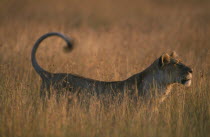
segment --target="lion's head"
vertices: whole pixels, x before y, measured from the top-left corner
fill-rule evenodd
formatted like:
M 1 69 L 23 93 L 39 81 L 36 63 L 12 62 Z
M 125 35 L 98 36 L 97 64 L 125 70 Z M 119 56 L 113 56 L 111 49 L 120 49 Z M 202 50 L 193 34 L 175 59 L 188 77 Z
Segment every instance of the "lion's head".
M 193 70 L 189 67 L 182 63 L 177 57 L 176 53 L 174 52 L 172 52 L 171 55 L 170 55 L 166 53 L 161 56 L 156 62 L 157 62 L 159 71 L 161 74 L 162 79 L 160 79 L 166 83 L 170 84 L 175 83 L 180 83 L 188 87 L 191 85 L 192 75 Z

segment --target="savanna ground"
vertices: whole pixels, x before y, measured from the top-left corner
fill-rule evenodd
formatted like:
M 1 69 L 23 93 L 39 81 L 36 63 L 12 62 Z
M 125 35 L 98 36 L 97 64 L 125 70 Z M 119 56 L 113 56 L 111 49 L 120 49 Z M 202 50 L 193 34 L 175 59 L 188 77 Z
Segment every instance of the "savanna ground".
M 193 137 L 210 136 L 210 46 L 210 2 L 207 0 L 188 0 L 184 1 L 178 0 L 147 0 L 134 1 L 118 0 L 114 1 L 110 0 L 76 0 L 46 1 L 38 0 L 34 1 L 30 0 L 9 0 L 0 0 L 0 137 L 40 137 L 44 136 L 61 137 L 73 136 L 96 137 L 130 137 L 140 136 L 149 137 Z M 62 97 L 58 103 L 54 96 L 43 105 L 42 101 L 39 96 L 40 78 L 32 67 L 30 58 L 32 46 L 39 37 L 44 34 L 52 31 L 61 32 L 75 39 L 75 49 L 70 53 L 64 53 L 61 47 L 65 44 L 61 39 L 54 37 L 47 39 L 40 47 L 37 53 L 38 62 L 46 69 L 52 72 L 68 72 L 95 79 L 108 81 L 115 80 L 122 80 L 144 69 L 163 53 L 166 52 L 176 51 L 185 64 L 189 65 L 194 69 L 192 86 L 188 89 L 179 84 L 173 88 L 173 91 L 163 104 L 159 105 L 153 103 L 152 105 L 156 106 L 156 111 L 151 111 L 151 104 L 140 102 L 134 103 L 129 98 L 125 98 L 120 104 L 118 101 L 113 100 L 108 105 L 95 97 L 88 97 L 88 104 L 76 99 L 73 103 L 68 104 L 66 97 Z

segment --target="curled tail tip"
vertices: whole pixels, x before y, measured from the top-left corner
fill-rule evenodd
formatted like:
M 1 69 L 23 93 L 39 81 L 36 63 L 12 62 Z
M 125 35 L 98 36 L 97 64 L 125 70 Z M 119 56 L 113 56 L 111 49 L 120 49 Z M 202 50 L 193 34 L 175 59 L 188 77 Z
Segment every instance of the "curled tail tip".
M 66 46 L 63 48 L 64 52 L 71 52 L 73 49 L 73 47 Z
M 67 45 L 63 48 L 64 52 L 71 52 L 73 50 L 74 46 L 74 40 L 70 39 L 72 40 L 68 40 Z

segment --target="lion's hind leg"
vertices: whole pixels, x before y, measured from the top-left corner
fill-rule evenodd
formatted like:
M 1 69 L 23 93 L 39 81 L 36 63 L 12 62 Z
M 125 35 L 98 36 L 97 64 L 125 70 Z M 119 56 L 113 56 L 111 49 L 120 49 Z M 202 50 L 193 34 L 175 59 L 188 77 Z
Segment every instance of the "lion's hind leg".
M 45 99 L 48 94 L 48 98 L 50 98 L 50 87 L 48 83 L 47 85 L 47 81 L 46 83 L 43 79 L 42 82 L 40 89 L 40 98 Z

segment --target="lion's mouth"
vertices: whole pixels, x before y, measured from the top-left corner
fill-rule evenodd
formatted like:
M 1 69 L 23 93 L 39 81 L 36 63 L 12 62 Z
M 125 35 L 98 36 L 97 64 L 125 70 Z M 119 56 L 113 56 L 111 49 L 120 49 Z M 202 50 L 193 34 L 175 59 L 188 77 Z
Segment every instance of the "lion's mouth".
M 191 79 L 184 78 L 186 79 L 182 79 L 181 82 L 183 85 L 187 86 L 187 87 L 191 85 Z
M 187 78 L 181 80 L 182 85 L 183 84 L 184 84 L 188 81 L 192 79 L 185 79 Z

